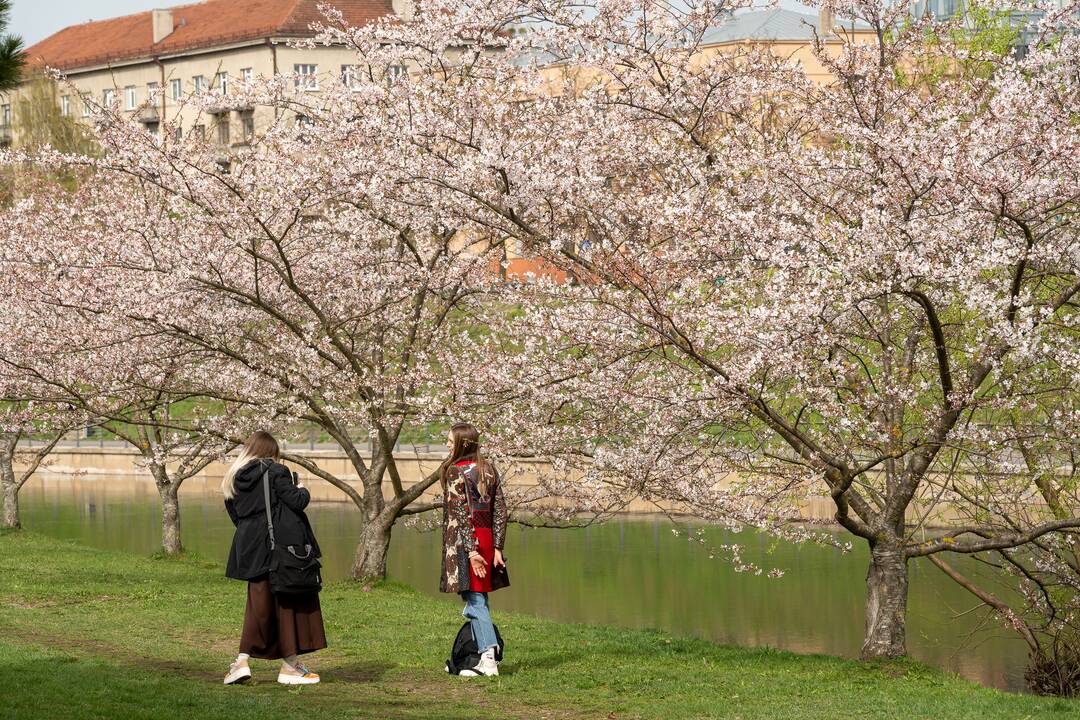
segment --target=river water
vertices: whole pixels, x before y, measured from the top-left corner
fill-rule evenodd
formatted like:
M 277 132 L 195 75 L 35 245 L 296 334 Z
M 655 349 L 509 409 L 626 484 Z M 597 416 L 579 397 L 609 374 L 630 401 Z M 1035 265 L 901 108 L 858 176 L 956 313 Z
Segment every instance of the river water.
M 625 518 L 586 528 L 558 530 L 511 526 L 505 550 L 513 586 L 492 596 L 493 610 L 518 610 L 562 621 L 658 629 L 743 646 L 768 646 L 802 652 L 857 657 L 860 648 L 867 551 L 858 543 L 850 554 L 817 545 L 797 545 L 750 533 L 735 534 L 705 526 L 705 537 L 709 544 L 740 543 L 744 560 L 786 572 L 780 579 L 737 572 L 684 533 L 676 536 L 667 520 Z M 1022 642 L 994 623 L 969 595 L 926 561 L 912 562 L 907 645 L 912 656 L 990 686 L 1021 691 L 1026 650 Z M 141 478 L 45 477 L 32 480 L 21 492 L 24 525 L 31 530 L 100 547 L 149 554 L 160 548 L 159 508 L 152 481 Z M 208 496 L 201 486 L 181 490 L 182 536 L 185 548 L 224 565 L 233 529 L 218 497 Z M 436 597 L 438 593 L 439 536 L 437 532 L 403 527 L 394 531 L 389 560 L 389 576 Z M 358 511 L 350 503 L 313 503 L 308 512 L 324 552 L 324 569 L 327 580 L 346 578 L 360 525 Z M 958 566 L 977 576 L 982 570 L 963 557 Z M 457 597 L 444 596 L 448 613 L 456 611 Z

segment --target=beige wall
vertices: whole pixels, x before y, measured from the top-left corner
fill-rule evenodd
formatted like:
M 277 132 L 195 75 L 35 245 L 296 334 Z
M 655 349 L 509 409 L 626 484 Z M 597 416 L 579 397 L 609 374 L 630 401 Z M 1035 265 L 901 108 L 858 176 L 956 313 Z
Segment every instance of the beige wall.
M 706 49 L 703 57 L 719 52 L 729 51 L 742 47 L 759 46 L 768 47 L 771 52 L 778 57 L 793 61 L 802 67 L 808 78 L 818 83 L 826 83 L 834 78 L 813 52 L 811 44 L 807 41 L 759 41 L 748 40 L 717 45 Z M 854 31 L 837 29 L 839 36 L 827 41 L 825 45 L 826 52 L 830 58 L 839 57 L 846 45 L 876 42 L 876 35 L 871 31 L 860 30 Z
M 233 86 L 240 81 L 242 71 L 249 67 L 255 77 L 292 72 L 297 64 L 315 64 L 318 68 L 319 87 L 339 81 L 342 66 L 356 63 L 354 50 L 343 46 L 320 47 L 299 49 L 289 46 L 286 38 L 264 39 L 154 60 L 148 59 L 94 68 L 69 71 L 68 80 L 76 87 L 60 89 L 59 97 L 68 96 L 72 116 L 79 118 L 83 112 L 81 97 L 87 93 L 98 102 L 103 101 L 106 90 L 111 90 L 121 108 L 127 109 L 126 89 L 133 86 L 136 95 L 133 115 L 150 119 L 157 114 L 186 134 L 201 125 L 209 140 L 217 141 L 219 124 L 229 125 L 229 146 L 243 143 L 242 108 L 235 108 L 213 116 L 200 115 L 196 110 L 173 99 L 172 81 L 179 80 L 184 97 L 195 90 L 195 77 L 202 77 L 210 88 L 215 88 L 217 72 L 225 72 Z M 829 81 L 830 75 L 813 54 L 808 43 L 792 41 L 761 42 L 779 56 L 793 59 L 805 68 L 809 77 L 818 82 Z M 862 43 L 874 40 L 872 32 L 858 31 L 827 43 L 829 52 L 837 56 L 846 42 Z M 266 128 L 273 120 L 273 109 L 263 107 L 252 109 L 255 131 Z M 756 40 L 715 46 L 706 49 L 702 56 L 749 45 Z M 18 89 L 6 95 L 0 94 L 0 105 L 12 106 L 12 117 L 18 94 Z M 596 81 L 595 74 L 586 69 L 576 71 L 580 82 L 590 84 Z M 152 108 L 148 108 L 151 83 L 158 83 L 160 95 Z M 0 143 L 14 139 L 11 128 L 5 128 L 0 116 Z M 561 74 L 563 69 L 553 69 L 553 75 Z
M 94 68 L 68 71 L 67 80 L 74 88 L 61 86 L 58 92 L 59 101 L 68 96 L 71 116 L 79 120 L 83 115 L 82 97 L 87 94 L 99 103 L 103 102 L 106 90 L 111 90 L 120 108 L 128 111 L 127 88 L 135 88 L 135 109 L 130 111 L 133 117 L 155 120 L 164 118 L 167 123 L 179 127 L 185 136 L 201 124 L 208 140 L 217 141 L 217 126 L 226 122 L 229 126 L 229 146 L 243 143 L 242 108 L 236 107 L 217 115 L 200 114 L 194 107 L 187 107 L 173 98 L 172 81 L 179 80 L 183 98 L 195 92 L 195 77 L 202 77 L 211 93 L 217 90 L 217 72 L 227 72 L 228 85 L 235 89 L 245 68 L 250 68 L 254 77 L 268 77 L 276 73 L 292 73 L 296 64 L 317 64 L 319 88 L 339 81 L 342 66 L 356 63 L 356 53 L 350 48 L 339 46 L 298 49 L 289 47 L 283 38 L 272 41 L 262 40 L 173 57 L 162 57 L 157 61 L 149 59 Z M 252 109 L 256 132 L 265 129 L 274 119 L 274 109 L 261 107 Z M 15 106 L 19 96 L 19 89 L 5 95 L 0 94 L 0 104 Z M 158 98 L 150 106 L 151 83 L 158 83 Z
M 261 132 L 273 122 L 275 110 L 266 107 L 248 108 L 233 107 L 212 115 L 204 114 L 173 99 L 172 81 L 178 80 L 184 97 L 195 91 L 195 77 L 201 77 L 212 92 L 219 72 L 227 73 L 229 84 L 234 87 L 241 79 L 243 69 L 250 68 L 254 77 L 293 72 L 296 64 L 317 65 L 319 87 L 338 82 L 343 65 L 356 64 L 354 50 L 343 46 L 291 48 L 285 38 L 250 41 L 206 51 L 72 71 L 68 72 L 68 80 L 75 88 L 61 88 L 58 94 L 61 104 L 67 95 L 71 116 L 78 118 L 83 114 L 82 96 L 87 94 L 101 103 L 107 90 L 112 91 L 120 108 L 127 109 L 127 88 L 135 89 L 135 107 L 131 115 L 149 120 L 164 119 L 170 128 L 159 127 L 162 132 L 202 132 L 208 140 L 219 144 L 223 139 L 218 126 L 227 125 L 228 148 L 245 142 L 244 117 L 252 119 L 254 132 Z M 713 46 L 704 50 L 702 57 L 754 44 L 765 45 L 778 56 L 791 59 L 801 65 L 812 80 L 823 83 L 831 79 L 829 72 L 812 53 L 808 41 L 747 41 Z M 828 52 L 836 57 L 846 43 L 864 43 L 876 40 L 872 32 L 847 32 L 827 43 Z M 5 123 L 0 115 L 0 146 L 17 142 L 18 128 Z M 19 94 L 17 90 L 0 97 L 0 106 L 9 107 L 13 118 Z M 574 71 L 580 84 L 591 84 L 597 81 L 595 73 L 586 68 Z M 158 83 L 159 97 L 149 108 L 151 83 Z M 565 72 L 565 68 L 552 68 L 553 79 Z M 509 247 L 508 258 L 519 254 Z
M 814 54 L 809 41 L 793 40 L 772 41 L 747 39 L 739 41 L 705 46 L 692 59 L 691 65 L 696 66 L 721 53 L 743 50 L 757 46 L 766 48 L 778 57 L 793 61 L 803 68 L 809 79 L 824 84 L 832 79 L 832 75 Z M 562 64 L 546 69 L 546 76 L 551 78 L 552 84 L 545 90 L 550 93 L 556 92 L 567 77 L 572 77 L 577 89 L 583 90 L 602 81 L 600 72 L 592 67 L 569 67 Z M 831 58 L 839 57 L 846 45 L 876 42 L 876 35 L 869 31 L 854 31 L 837 29 L 840 34 L 825 42 L 826 52 Z

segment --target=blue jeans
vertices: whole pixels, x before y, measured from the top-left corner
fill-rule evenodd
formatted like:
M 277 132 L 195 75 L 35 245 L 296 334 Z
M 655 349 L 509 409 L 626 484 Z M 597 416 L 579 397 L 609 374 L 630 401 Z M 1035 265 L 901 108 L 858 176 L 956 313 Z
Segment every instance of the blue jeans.
M 465 603 L 465 607 L 462 614 L 471 624 L 473 635 L 480 653 L 488 649 L 499 646 L 496 635 L 488 604 L 488 598 L 487 593 L 465 591 L 460 594 Z

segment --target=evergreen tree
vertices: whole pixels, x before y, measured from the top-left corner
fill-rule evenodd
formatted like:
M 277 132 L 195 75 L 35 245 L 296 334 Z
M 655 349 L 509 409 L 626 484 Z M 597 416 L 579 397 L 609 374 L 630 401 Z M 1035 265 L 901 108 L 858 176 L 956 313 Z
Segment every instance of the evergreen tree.
M 19 82 L 25 59 L 23 52 L 23 46 L 21 37 L 5 33 L 10 19 L 10 13 L 12 4 L 11 0 L 0 0 L 0 92 L 8 90 L 16 86 Z

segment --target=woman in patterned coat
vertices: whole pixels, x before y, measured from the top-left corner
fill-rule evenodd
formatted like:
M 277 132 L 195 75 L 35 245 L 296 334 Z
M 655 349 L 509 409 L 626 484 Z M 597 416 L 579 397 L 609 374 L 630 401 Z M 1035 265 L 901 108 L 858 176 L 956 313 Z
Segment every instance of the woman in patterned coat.
M 465 603 L 463 614 L 469 621 L 482 659 L 474 671 L 462 671 L 462 675 L 499 675 L 494 653 L 498 645 L 488 603 L 488 593 L 508 585 L 502 553 L 506 535 L 507 513 L 500 476 L 493 464 L 480 454 L 479 431 L 469 423 L 457 423 L 450 429 L 447 445 L 451 453 L 439 471 L 444 500 L 442 573 L 440 587 L 442 592 L 459 594 Z

